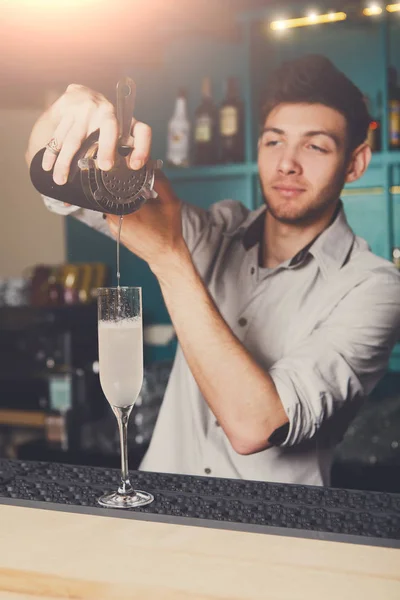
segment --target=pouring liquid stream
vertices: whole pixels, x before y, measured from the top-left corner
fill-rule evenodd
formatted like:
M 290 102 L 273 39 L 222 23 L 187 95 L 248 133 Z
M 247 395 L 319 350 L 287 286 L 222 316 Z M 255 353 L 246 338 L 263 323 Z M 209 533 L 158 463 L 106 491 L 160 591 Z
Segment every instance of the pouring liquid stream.
M 130 142 L 134 139 L 131 137 L 132 117 L 135 105 L 136 87 L 134 81 L 129 78 L 126 78 L 118 83 L 117 88 L 117 118 L 119 126 L 120 134 L 118 151 L 121 156 L 127 156 L 132 149 Z M 120 308 L 120 239 L 123 219 L 123 215 L 120 215 L 119 220 L 118 236 L 117 241 L 117 292 L 118 304 Z
M 120 317 L 122 312 L 121 299 L 120 276 L 120 241 L 123 218 L 120 214 L 119 221 L 118 233 L 117 242 L 117 273 L 116 271 L 117 279 L 117 313 Z
M 116 272 L 117 278 L 117 287 L 119 290 L 120 286 L 120 240 L 122 225 L 123 220 L 123 216 L 121 215 L 120 214 L 119 220 L 119 224 L 117 242 L 117 274 Z

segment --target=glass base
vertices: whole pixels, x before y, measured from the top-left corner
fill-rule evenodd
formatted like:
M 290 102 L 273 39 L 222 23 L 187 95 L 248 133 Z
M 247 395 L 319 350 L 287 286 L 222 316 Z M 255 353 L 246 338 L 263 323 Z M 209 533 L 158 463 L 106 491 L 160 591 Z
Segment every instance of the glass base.
M 140 507 L 149 504 L 154 501 L 154 497 L 150 494 L 146 492 L 138 490 L 134 490 L 128 494 L 122 494 L 118 492 L 114 492 L 109 494 L 105 494 L 98 498 L 98 502 L 101 506 L 109 508 L 118 508 L 127 509 Z

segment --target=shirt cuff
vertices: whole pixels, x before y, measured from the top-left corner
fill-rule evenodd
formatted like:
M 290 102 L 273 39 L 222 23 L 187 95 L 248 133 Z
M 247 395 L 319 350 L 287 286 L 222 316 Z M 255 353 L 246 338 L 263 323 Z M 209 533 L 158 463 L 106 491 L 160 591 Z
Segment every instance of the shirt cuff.
M 81 208 L 77 206 L 65 206 L 64 203 L 58 200 L 41 195 L 44 203 L 48 210 L 62 216 L 67 216 L 75 212 Z
M 103 217 L 102 213 L 88 209 L 84 209 L 77 206 L 65 206 L 63 202 L 47 197 L 42 195 L 44 203 L 49 210 L 61 216 L 66 216 L 71 215 L 75 218 L 98 232 L 103 234 L 113 239 L 115 238 L 111 233 L 106 220 Z
M 279 447 L 286 447 L 295 445 L 304 439 L 313 435 L 317 430 L 318 424 L 311 420 L 311 416 L 307 417 L 303 408 L 297 392 L 290 378 L 281 370 L 272 368 L 269 373 L 275 385 L 278 394 L 289 421 L 289 428 L 286 438 L 281 441 Z

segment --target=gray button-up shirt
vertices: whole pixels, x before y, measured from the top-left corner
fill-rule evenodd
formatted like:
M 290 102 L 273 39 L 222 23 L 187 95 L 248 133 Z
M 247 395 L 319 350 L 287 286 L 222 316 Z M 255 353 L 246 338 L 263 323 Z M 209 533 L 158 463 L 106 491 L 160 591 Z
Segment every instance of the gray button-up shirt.
M 143 470 L 319 485 L 329 483 L 333 450 L 362 402 L 385 372 L 392 347 L 400 336 L 400 275 L 391 263 L 373 254 L 364 240 L 355 236 L 347 223 L 342 206 L 329 227 L 308 247 L 293 258 L 272 269 L 260 267 L 259 257 L 266 207 L 252 212 L 236 201 L 221 201 L 206 211 L 185 203 L 182 217 L 184 236 L 198 271 L 228 325 L 254 358 L 272 377 L 289 420 L 289 429 L 286 439 L 278 446 L 247 456 L 237 454 L 202 396 L 179 347 L 151 442 L 140 468 Z M 80 209 L 74 216 L 104 230 L 104 222 L 99 215 Z

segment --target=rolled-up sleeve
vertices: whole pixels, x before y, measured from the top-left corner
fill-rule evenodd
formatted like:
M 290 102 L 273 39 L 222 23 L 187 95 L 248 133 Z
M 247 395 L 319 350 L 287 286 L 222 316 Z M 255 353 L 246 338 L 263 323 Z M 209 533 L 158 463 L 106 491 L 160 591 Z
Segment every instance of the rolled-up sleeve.
M 330 418 L 346 404 L 358 401 L 369 394 L 387 370 L 388 361 L 394 345 L 400 338 L 400 279 L 394 269 L 378 274 L 372 273 L 370 277 L 352 290 L 334 309 L 327 320 L 319 325 L 310 337 L 273 365 L 269 371 L 289 420 L 289 432 L 281 446 L 292 446 L 313 437 L 325 421 Z

